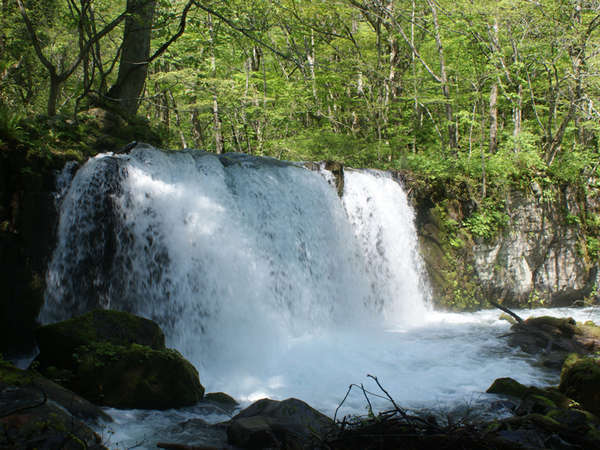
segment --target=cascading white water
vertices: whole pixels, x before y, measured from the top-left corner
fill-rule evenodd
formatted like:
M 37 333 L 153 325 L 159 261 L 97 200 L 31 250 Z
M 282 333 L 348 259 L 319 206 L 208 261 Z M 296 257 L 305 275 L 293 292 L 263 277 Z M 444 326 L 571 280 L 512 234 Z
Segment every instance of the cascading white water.
M 412 214 L 401 186 L 383 172 L 346 171 L 343 203 L 338 197 L 327 172 L 315 173 L 295 164 L 238 155 L 218 156 L 201 152 L 164 152 L 140 145 L 129 155 L 102 155 L 89 161 L 77 172 L 67 191 L 63 186 L 57 196 L 61 209 L 57 246 L 48 270 L 46 300 L 40 319 L 47 324 L 99 307 L 127 310 L 156 320 L 166 332 L 168 345 L 176 348 L 195 364 L 208 391 L 225 391 L 245 403 L 265 396 L 282 399 L 293 395 L 332 416 L 351 383 L 364 383 L 367 389 L 378 390 L 365 374 L 375 374 L 401 406 L 445 411 L 480 399 L 495 377 L 511 376 L 526 384 L 556 383 L 557 373 L 533 366 L 534 359 L 509 348 L 501 337 L 509 327 L 493 310 L 472 314 L 443 314 L 428 309 Z M 169 433 L 168 424 L 199 414 L 194 410 L 173 413 L 113 411 L 118 448 L 128 448 L 154 435 L 163 440 Z M 366 404 L 360 390 L 349 396 L 339 414 L 364 412 Z M 555 311 L 551 314 L 574 315 L 577 320 L 600 319 L 599 310 Z M 370 398 L 376 408 L 390 406 L 374 397 Z M 60 180 L 66 186 L 69 175 Z
M 333 330 L 351 330 L 357 335 L 387 324 L 423 318 L 426 309 L 419 271 L 413 216 L 401 187 L 384 173 L 348 172 L 343 204 L 322 175 L 295 164 L 239 155 L 218 156 L 202 152 L 166 152 L 140 145 L 129 155 L 102 155 L 89 161 L 76 175 L 62 201 L 57 248 L 49 267 L 46 300 L 41 316 L 43 322 L 57 321 L 97 306 L 125 310 L 156 320 L 165 330 L 168 345 L 178 349 L 199 368 L 206 384 L 229 378 L 222 386 L 239 395 L 258 395 L 266 376 L 268 386 L 279 386 L 282 382 L 275 368 L 294 344 L 321 337 Z
M 367 263 L 366 267 L 369 279 L 377 295 L 376 303 L 387 306 L 383 309 L 388 319 L 397 324 L 399 322 L 422 323 L 429 311 L 428 304 L 429 291 L 423 276 L 423 271 L 413 213 L 404 190 L 388 173 L 377 171 L 366 171 L 346 170 L 345 175 L 343 202 Z

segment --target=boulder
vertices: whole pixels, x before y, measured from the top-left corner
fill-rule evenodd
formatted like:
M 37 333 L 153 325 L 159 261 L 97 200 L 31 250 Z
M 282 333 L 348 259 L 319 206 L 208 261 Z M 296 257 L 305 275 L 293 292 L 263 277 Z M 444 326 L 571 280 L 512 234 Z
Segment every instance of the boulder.
M 277 401 L 269 399 L 263 399 L 256 402 L 231 419 L 227 432 L 229 444 L 243 448 L 267 448 L 298 449 L 315 447 L 316 440 L 325 436 L 334 426 L 334 422 L 328 417 L 317 411 L 301 400 L 291 398 L 283 401 Z
M 36 395 L 41 393 L 46 396 L 48 400 L 53 402 L 63 408 L 78 419 L 88 421 L 99 423 L 100 421 L 109 422 L 113 419 L 98 407 L 75 393 L 46 378 L 35 372 L 22 370 L 17 368 L 10 363 L 0 360 L 0 383 L 6 387 L 17 387 L 35 392 Z
M 163 331 L 153 322 L 124 312 L 97 310 L 69 320 L 40 328 L 37 334 L 40 350 L 37 360 L 43 374 L 97 404 L 121 408 L 164 409 L 193 405 L 202 399 L 204 391 L 195 368 L 176 351 L 165 348 Z
M 489 436 L 494 436 L 510 443 L 527 448 L 561 449 L 574 448 L 597 448 L 600 441 L 600 420 L 590 412 L 581 408 L 586 406 L 575 402 L 558 389 L 554 387 L 541 388 L 524 386 L 510 378 L 502 378 L 496 380 L 490 387 L 487 392 L 519 399 L 519 404 L 513 417 L 493 422 L 487 425 Z
M 213 393 L 208 393 L 204 395 L 203 401 L 212 405 L 219 409 L 228 414 L 232 413 L 239 405 L 237 401 L 227 394 L 222 392 L 217 392 Z
M 72 382 L 73 390 L 95 403 L 120 408 L 161 409 L 174 408 L 193 405 L 202 399 L 204 391 L 195 368 L 176 351 L 171 349 L 155 350 L 150 347 L 134 344 L 127 347 L 105 343 L 95 343 L 87 346 L 79 347 L 76 356 L 77 365 Z
M 536 354 L 542 354 L 541 364 L 551 368 L 560 368 L 569 353 L 585 354 L 600 350 L 600 327 L 595 326 L 591 321 L 584 324 L 577 323 L 571 318 L 559 318 L 547 316 L 531 318 L 513 325 L 508 340 L 509 345 L 519 348 L 527 353 Z
M 518 398 L 522 398 L 525 394 L 528 388 L 515 380 L 511 378 L 508 377 L 504 378 L 499 378 L 494 381 L 492 385 L 488 388 L 486 392 L 489 393 L 508 396 Z
M 7 449 L 32 449 L 36 448 L 53 449 L 80 450 L 84 448 L 98 450 L 107 448 L 102 444 L 100 437 L 82 422 L 76 419 L 60 407 L 45 400 L 41 394 L 30 388 L 18 387 L 9 387 L 0 383 L 0 448 Z
M 561 373 L 561 379 L 559 388 L 561 392 L 579 402 L 583 408 L 597 415 L 600 415 L 600 359 L 589 357 L 582 358 L 575 354 L 573 354 L 568 357 L 563 366 Z
M 79 419 L 96 419 L 112 420 L 106 414 L 90 403 L 32 372 L 24 371 L 0 360 L 0 448 L 29 448 L 94 449 L 105 449 L 99 436 Z
M 95 342 L 105 342 L 117 345 L 128 346 L 133 343 L 146 346 L 158 350 L 165 349 L 165 337 L 159 326 L 153 321 L 124 312 L 107 310 L 95 310 L 80 316 L 64 321 L 40 327 L 35 332 L 40 353 L 36 359 L 42 369 L 52 366 L 69 369 L 73 367 L 73 355 L 78 347 Z

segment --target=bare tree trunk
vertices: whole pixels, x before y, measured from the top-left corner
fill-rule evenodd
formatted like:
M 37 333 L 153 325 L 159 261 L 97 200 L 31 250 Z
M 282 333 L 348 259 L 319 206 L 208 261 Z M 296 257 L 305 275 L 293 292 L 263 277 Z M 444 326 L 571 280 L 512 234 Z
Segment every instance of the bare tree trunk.
M 61 85 L 63 81 L 59 77 L 54 74 L 50 74 L 50 87 L 48 100 L 47 107 L 47 114 L 52 117 L 56 115 L 57 109 L 58 100 L 60 92 Z
M 194 109 L 191 114 L 192 133 L 192 137 L 194 141 L 194 146 L 197 148 L 205 148 L 205 143 L 202 125 L 200 122 L 199 117 L 198 110 Z
M 321 114 L 320 103 L 318 99 L 317 87 L 316 82 L 315 63 L 316 63 L 314 34 L 314 30 L 311 30 L 310 45 L 307 49 L 307 55 L 306 55 L 309 67 L 311 80 L 312 92 L 316 107 L 317 107 L 318 114 Z
M 440 67 L 440 80 L 442 93 L 446 101 L 445 107 L 449 141 L 449 148 L 457 148 L 456 129 L 454 121 L 452 103 L 451 105 L 450 90 L 444 52 L 440 31 L 440 27 L 438 21 L 437 10 L 435 4 L 432 0 L 426 0 L 432 13 L 434 28 L 436 45 L 437 45 Z
M 494 82 L 491 88 L 489 102 L 489 111 L 490 123 L 489 130 L 490 128 L 489 137 L 489 153 L 494 154 L 497 150 L 498 114 L 497 102 L 498 94 L 498 83 Z
M 214 124 L 213 126 L 215 143 L 215 150 L 217 154 L 222 154 L 224 150 L 224 145 L 222 133 L 222 123 L 219 112 L 219 108 L 217 92 L 217 88 L 216 84 L 213 88 L 213 103 L 212 107 Z M 208 14 L 209 37 L 211 48 L 211 68 L 213 80 L 216 79 L 216 65 L 215 42 L 215 33 L 211 14 Z
M 513 136 L 515 144 L 515 151 L 516 153 L 519 149 L 518 137 L 521 132 L 522 126 L 522 103 L 523 87 L 520 82 L 517 89 L 517 96 L 516 103 L 513 108 L 513 120 L 514 124 L 513 131 Z
M 122 50 L 117 80 L 108 93 L 108 97 L 117 102 L 125 114 L 135 115 L 140 105 L 140 96 L 143 91 L 147 75 L 152 25 L 157 0 L 127 0 L 127 16 L 124 29 Z
M 168 90 L 168 93 L 171 103 L 173 106 L 174 116 L 175 114 L 176 125 L 179 133 L 181 145 L 183 149 L 187 148 L 187 144 L 183 130 L 181 126 L 181 121 L 179 111 L 173 95 L 171 90 Z

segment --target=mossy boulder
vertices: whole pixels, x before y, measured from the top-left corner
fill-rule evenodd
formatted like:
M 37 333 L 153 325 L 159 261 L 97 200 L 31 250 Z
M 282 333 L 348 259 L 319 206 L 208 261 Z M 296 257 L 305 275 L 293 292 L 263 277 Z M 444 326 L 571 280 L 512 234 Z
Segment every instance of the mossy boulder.
M 33 371 L 27 370 L 22 370 L 7 362 L 0 359 L 0 385 L 7 387 L 17 387 L 33 391 L 38 394 L 42 393 L 51 401 L 59 405 L 75 417 L 82 420 L 96 422 L 101 421 L 108 422 L 112 421 L 111 417 L 92 403 L 73 392 L 48 379 Z
M 583 357 L 573 354 L 568 357 L 563 366 L 561 374 L 561 380 L 559 388 L 561 392 L 577 401 L 587 410 L 597 415 L 600 415 L 600 360 L 592 357 Z
M 95 310 L 78 317 L 57 323 L 41 327 L 36 330 L 36 336 L 40 353 L 37 359 L 43 371 L 52 366 L 64 369 L 71 370 L 75 368 L 76 362 L 72 356 L 78 347 L 96 342 L 104 342 L 116 345 L 127 346 L 134 343 L 146 346 L 156 350 L 162 350 L 166 349 L 164 334 L 158 325 L 152 321 L 125 312 L 108 310 Z
M 204 391 L 195 368 L 176 351 L 165 347 L 163 332 L 157 324 L 149 320 L 123 312 L 102 310 L 97 310 L 69 320 L 42 327 L 37 332 L 40 350 L 37 360 L 43 374 L 96 404 L 122 408 L 163 409 L 192 405 L 203 398 Z
M 81 421 L 98 420 L 110 421 L 111 418 L 94 405 L 84 399 L 46 379 L 34 372 L 21 370 L 0 359 L 0 448 L 51 448 L 74 449 L 104 449 L 100 437 Z
M 171 349 L 159 350 L 136 344 L 125 346 L 106 343 L 95 343 L 85 346 L 78 347 L 75 358 L 77 365 L 71 384 L 74 390 L 95 403 L 120 408 L 165 409 L 192 405 L 203 399 L 204 389 L 200 383 L 198 373 L 195 368 L 176 351 Z
M 578 323 L 572 318 L 559 318 L 548 316 L 541 316 L 528 319 L 512 326 L 508 341 L 509 345 L 521 348 L 525 352 L 533 354 L 539 353 L 543 355 L 541 362 L 546 366 L 559 369 L 569 353 L 575 353 L 583 355 L 600 350 L 600 328 L 589 322 L 584 324 Z
M 102 443 L 100 436 L 93 431 L 81 421 L 76 419 L 61 408 L 50 402 L 46 401 L 41 393 L 27 388 L 17 387 L 8 387 L 0 385 L 0 449 L 38 449 L 93 450 L 107 449 Z
M 487 393 L 510 396 L 510 397 L 521 398 L 524 396 L 528 389 L 528 388 L 515 380 L 508 377 L 496 379 L 491 386 L 487 389 Z

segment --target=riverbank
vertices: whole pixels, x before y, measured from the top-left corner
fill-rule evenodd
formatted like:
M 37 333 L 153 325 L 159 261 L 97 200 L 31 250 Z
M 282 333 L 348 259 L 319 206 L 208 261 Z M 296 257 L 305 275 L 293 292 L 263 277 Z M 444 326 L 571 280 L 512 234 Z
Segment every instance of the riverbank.
M 220 397 L 206 399 L 189 407 L 164 411 L 104 409 L 112 418 L 111 423 L 90 414 L 91 408 L 72 410 L 80 419 L 86 420 L 98 434 L 101 443 L 109 448 L 129 448 L 134 445 L 144 448 L 155 448 L 157 442 L 165 448 L 256 448 L 257 439 L 270 439 L 270 446 L 277 448 L 396 448 L 401 444 L 409 448 L 425 448 L 435 442 L 445 442 L 446 448 L 460 448 L 465 445 L 483 445 L 487 448 L 514 448 L 529 443 L 531 448 L 562 448 L 560 443 L 568 442 L 576 448 L 584 448 L 596 438 L 596 419 L 581 407 L 581 403 L 565 398 L 563 392 L 570 388 L 547 388 L 548 384 L 558 386 L 559 369 L 544 366 L 538 352 L 527 357 L 518 349 L 511 355 L 500 356 L 498 352 L 509 339 L 492 332 L 492 337 L 496 342 L 495 349 L 479 357 L 471 352 L 472 360 L 468 366 L 466 357 L 456 362 L 463 366 L 462 376 L 454 379 L 444 361 L 427 354 L 421 356 L 431 358 L 431 366 L 441 378 L 437 385 L 423 386 L 423 390 L 430 390 L 432 400 L 427 408 L 419 408 L 398 386 L 422 385 L 425 377 L 418 367 L 404 374 L 405 362 L 397 361 L 396 379 L 390 379 L 388 375 L 360 377 L 346 393 L 341 385 L 336 408 L 326 414 L 335 419 L 309 444 L 305 439 L 316 437 L 313 433 L 299 431 L 302 414 L 310 414 L 312 409 L 303 403 L 290 409 L 283 403 L 273 402 L 269 408 L 254 406 L 248 409 L 252 401 L 246 400 L 238 407 L 221 403 Z M 475 367 L 498 358 L 507 358 L 511 363 L 503 370 L 497 361 L 488 367 L 498 372 L 492 375 L 494 383 L 479 380 L 485 387 L 476 389 L 461 401 L 457 395 L 444 402 L 442 392 L 451 388 L 453 383 L 467 384 L 477 382 L 475 377 L 468 379 L 463 376 Z M 39 407 L 47 402 L 39 393 L 47 391 L 49 382 L 36 382 L 38 393 L 32 392 L 32 403 L 13 408 L 5 401 L 5 410 L 18 409 L 20 415 L 29 408 Z M 4 393 L 8 385 L 28 385 L 27 377 L 42 378 L 38 375 L 15 376 L 14 368 L 7 372 L 5 367 L 1 379 Z M 522 381 L 527 379 L 527 375 L 519 371 L 517 361 L 525 359 L 531 364 L 534 386 L 529 388 L 529 383 L 508 382 L 506 376 L 512 376 Z M 574 313 L 580 318 L 599 318 L 598 310 L 562 310 L 562 313 Z M 451 341 L 445 350 L 452 349 L 455 355 L 474 351 L 473 347 L 458 347 Z M 431 323 L 427 327 L 431 333 L 439 332 L 448 340 L 448 328 L 444 332 Z M 14 423 L 14 412 L 1 418 L 7 426 Z M 63 393 L 61 398 L 49 395 L 52 401 L 74 402 Z M 242 419 L 233 438 L 228 430 Z M 65 376 L 64 371 L 52 370 L 52 374 Z M 300 407 L 306 411 L 299 416 L 294 413 Z M 282 408 L 291 414 L 282 416 L 278 408 Z M 329 381 L 314 379 L 315 386 Z M 112 346 L 111 358 L 119 358 Z M 490 333 L 490 324 L 480 323 Z M 77 327 L 90 337 L 86 327 Z M 288 392 L 292 393 L 296 390 L 289 385 Z M 464 315 L 454 314 L 455 321 Z M 359 360 L 356 365 L 369 364 Z M 330 359 L 337 355 L 326 353 Z M 97 383 L 91 378 L 87 384 Z M 397 336 L 405 341 L 408 336 Z

